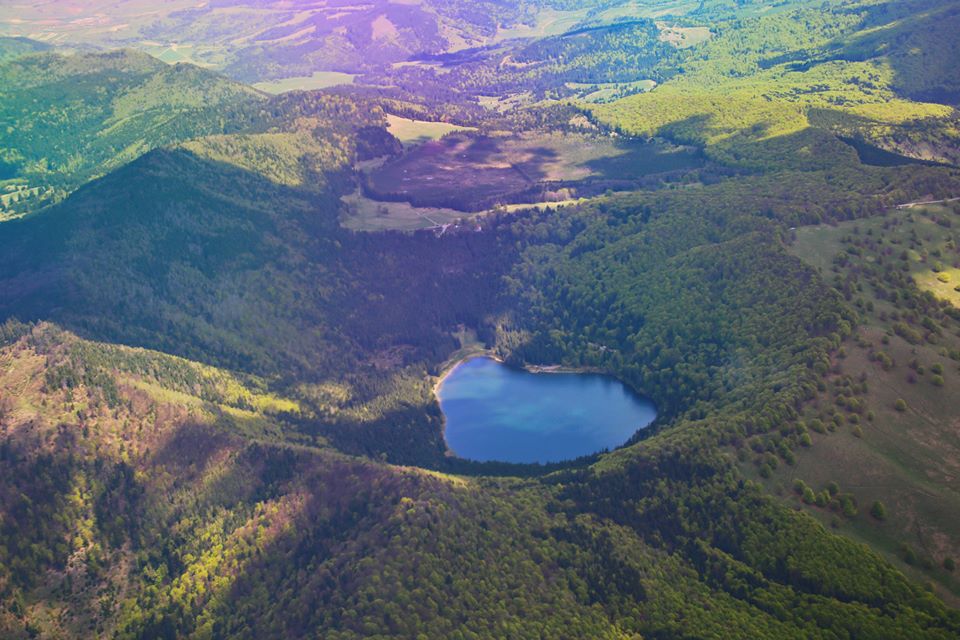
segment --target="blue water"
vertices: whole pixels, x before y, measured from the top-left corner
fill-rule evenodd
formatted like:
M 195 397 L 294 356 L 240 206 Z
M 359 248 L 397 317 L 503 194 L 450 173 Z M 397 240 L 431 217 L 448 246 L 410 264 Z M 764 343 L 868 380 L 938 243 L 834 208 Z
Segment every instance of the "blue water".
M 650 401 L 635 394 L 613 378 L 595 374 L 563 373 L 532 373 L 506 366 L 489 358 L 475 358 L 460 364 L 445 379 L 439 390 L 439 401 L 446 418 L 446 440 L 449 448 L 460 457 L 481 461 L 492 460 L 521 463 L 562 461 L 620 446 L 638 430 L 650 424 L 656 416 L 655 407 Z

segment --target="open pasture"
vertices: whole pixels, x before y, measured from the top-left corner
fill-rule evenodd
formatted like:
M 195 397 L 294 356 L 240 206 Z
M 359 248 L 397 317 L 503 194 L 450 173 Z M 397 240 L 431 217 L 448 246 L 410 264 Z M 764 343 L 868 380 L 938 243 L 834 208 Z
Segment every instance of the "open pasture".
M 456 222 L 466 216 L 463 212 L 445 208 L 433 207 L 415 207 L 406 202 L 379 202 L 366 197 L 362 193 L 356 192 L 341 198 L 345 206 L 344 214 L 341 219 L 341 226 L 356 231 L 383 231 L 387 230 L 404 231 L 413 231 L 438 227 Z
M 942 566 L 946 558 L 960 558 L 960 435 L 956 401 L 960 394 L 960 337 L 956 320 L 933 317 L 916 305 L 916 294 L 932 293 L 944 308 L 960 308 L 960 252 L 960 207 L 938 205 L 899 210 L 865 220 L 799 229 L 791 251 L 849 294 L 848 300 L 857 308 L 862 323 L 840 352 L 827 388 L 843 385 L 846 375 L 862 388 L 852 403 L 842 394 L 829 395 L 806 409 L 806 425 L 825 423 L 830 428 L 822 433 L 813 432 L 812 452 L 798 454 L 796 464 L 771 480 L 788 488 L 795 477 L 803 480 L 818 493 L 832 481 L 856 496 L 861 514 L 841 525 L 841 530 L 878 548 L 916 578 L 938 582 L 945 597 L 960 602 L 960 581 Z M 884 504 L 888 513 L 882 521 L 867 514 L 876 500 Z M 826 523 L 838 523 L 827 509 L 813 509 Z M 897 281 L 887 269 L 907 276 Z M 869 274 L 889 274 L 879 280 Z
M 387 114 L 387 127 L 390 133 L 399 140 L 406 147 L 414 146 L 426 142 L 439 139 L 446 135 L 459 131 L 473 131 L 475 129 L 444 122 L 426 121 L 407 118 L 391 114 Z
M 257 83 L 253 85 L 256 89 L 272 94 L 279 94 L 297 90 L 309 91 L 323 89 L 336 86 L 353 84 L 356 75 L 331 71 L 318 71 L 309 76 L 301 76 Z
M 685 27 L 669 25 L 665 23 L 656 23 L 660 31 L 660 40 L 680 49 L 690 48 L 707 41 L 712 37 L 712 33 L 708 27 L 701 26 L 695 27 Z

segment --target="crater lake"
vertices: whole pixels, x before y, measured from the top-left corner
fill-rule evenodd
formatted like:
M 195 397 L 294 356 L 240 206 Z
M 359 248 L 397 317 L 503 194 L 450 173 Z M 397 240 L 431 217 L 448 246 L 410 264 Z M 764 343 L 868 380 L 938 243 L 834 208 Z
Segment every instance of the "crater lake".
M 438 398 L 446 420 L 445 436 L 448 448 L 459 457 L 480 461 L 499 461 L 519 463 L 546 463 L 572 459 L 621 446 L 638 430 L 649 425 L 656 418 L 656 408 L 650 400 L 636 394 L 614 378 L 596 373 L 561 372 L 538 373 L 508 366 L 488 357 L 478 357 L 459 363 L 439 384 Z

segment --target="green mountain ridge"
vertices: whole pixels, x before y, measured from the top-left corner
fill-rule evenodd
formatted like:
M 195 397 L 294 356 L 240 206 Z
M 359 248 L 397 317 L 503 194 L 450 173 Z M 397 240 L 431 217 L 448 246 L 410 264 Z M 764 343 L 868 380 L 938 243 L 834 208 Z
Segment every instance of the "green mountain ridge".
M 266 99 L 254 90 L 188 64 L 170 67 L 134 50 L 108 53 L 64 55 L 56 53 L 44 53 L 17 58 L 0 67 L 0 122 L 7 132 L 1 149 L 4 179 L 42 190 L 42 197 L 13 213 L 23 213 L 61 197 L 87 181 L 131 161 L 147 150 L 205 134 L 223 132 L 232 112 Z

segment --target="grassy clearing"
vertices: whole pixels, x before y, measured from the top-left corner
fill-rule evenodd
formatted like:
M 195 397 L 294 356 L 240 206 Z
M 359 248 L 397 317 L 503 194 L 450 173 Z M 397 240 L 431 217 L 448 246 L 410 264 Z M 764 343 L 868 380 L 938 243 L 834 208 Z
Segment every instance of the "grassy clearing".
M 930 205 L 891 212 L 885 216 L 863 221 L 847 223 L 835 227 L 821 226 L 797 230 L 796 254 L 824 272 L 829 269 L 835 256 L 847 246 L 842 239 L 858 227 L 863 234 L 881 235 L 894 247 L 906 255 L 905 263 L 918 287 L 960 308 L 960 293 L 956 288 L 960 283 L 960 259 L 955 248 L 960 229 L 960 222 L 955 206 Z M 900 224 L 884 227 L 895 221 Z
M 187 63 L 205 67 L 213 66 L 208 63 L 197 59 L 197 48 L 189 44 L 182 44 L 172 43 L 159 45 L 153 44 L 147 44 L 143 45 L 143 50 L 150 55 L 168 64 L 172 65 L 180 63 Z
M 275 95 L 292 91 L 301 90 L 307 91 L 312 90 L 318 90 L 336 86 L 353 84 L 357 75 L 331 71 L 318 71 L 309 76 L 294 77 L 272 81 L 261 82 L 253 85 L 258 90 Z
M 535 23 L 530 25 L 519 25 L 509 28 L 499 28 L 493 42 L 500 42 L 511 39 L 522 38 L 539 38 L 560 35 L 574 28 L 587 17 L 589 13 L 587 9 L 583 9 L 575 11 L 561 11 L 546 9 L 537 14 Z
M 425 121 L 406 118 L 389 114 L 387 116 L 389 132 L 397 138 L 405 147 L 412 146 L 433 140 L 438 140 L 448 134 L 459 131 L 475 131 L 470 127 L 464 127 L 450 123 Z
M 523 93 L 514 94 L 502 96 L 478 96 L 478 104 L 487 109 L 501 113 L 507 112 L 513 109 L 517 109 L 532 104 L 535 100 L 533 93 L 528 91 Z
M 415 207 L 405 202 L 376 201 L 356 192 L 341 199 L 347 207 L 341 221 L 341 226 L 356 231 L 381 231 L 388 230 L 411 231 L 432 228 L 440 225 L 451 224 L 468 216 L 464 212 L 438 207 Z
M 578 91 L 574 98 L 587 103 L 597 104 L 611 101 L 634 93 L 650 91 L 658 85 L 655 80 L 641 80 L 637 82 L 588 84 L 584 83 L 567 83 L 567 88 Z
M 545 202 L 531 203 L 522 203 L 507 205 L 502 208 L 508 212 L 512 212 L 528 210 L 536 210 L 541 211 L 549 209 L 556 209 L 562 207 L 581 205 L 590 201 L 590 198 L 572 198 L 570 199 Z
M 797 477 L 818 492 L 834 481 L 857 497 L 860 515 L 840 523 L 840 530 L 875 547 L 915 578 L 934 581 L 948 600 L 960 603 L 960 579 L 942 566 L 946 558 L 960 559 L 960 421 L 956 400 L 960 394 L 960 322 L 940 319 L 932 331 L 902 292 L 882 293 L 865 278 L 847 279 L 864 268 L 890 264 L 910 277 L 918 290 L 936 295 L 942 305 L 960 307 L 960 294 L 937 276 L 945 273 L 957 278 L 960 214 L 953 208 L 937 206 L 896 212 L 866 220 L 797 230 L 792 252 L 822 272 L 828 281 L 852 283 L 846 290 L 861 316 L 861 326 L 839 353 L 829 385 L 847 376 L 866 385 L 866 391 L 855 395 L 860 411 L 850 411 L 843 400 L 836 405 L 828 392 L 805 411 L 807 424 L 835 410 L 837 424 L 823 434 L 812 431 L 813 447 L 797 455 L 795 466 L 782 468 L 768 481 L 769 488 L 791 502 L 800 502 L 789 487 Z M 882 521 L 867 514 L 876 500 L 885 504 L 888 516 Z M 827 524 L 838 525 L 837 518 L 823 509 L 808 507 Z
M 447 67 L 440 63 L 417 60 L 407 60 L 405 61 L 395 62 L 390 65 L 391 69 L 395 70 L 416 68 L 429 70 L 439 75 L 444 75 L 450 73 L 453 68 Z
M 468 214 L 457 210 L 434 207 L 415 207 L 405 202 L 378 201 L 366 197 L 357 192 L 341 198 L 347 208 L 341 220 L 341 226 L 356 231 L 374 232 L 391 230 L 400 231 L 413 231 L 433 228 L 466 220 L 479 220 L 491 210 Z M 521 211 L 534 209 L 539 210 L 584 204 L 590 198 L 578 198 L 556 201 L 505 205 L 501 209 L 510 212 Z
M 669 44 L 679 49 L 691 48 L 707 41 L 712 37 L 712 33 L 708 27 L 701 26 L 697 27 L 687 27 L 673 26 L 658 22 L 657 26 L 660 31 L 660 40 Z

